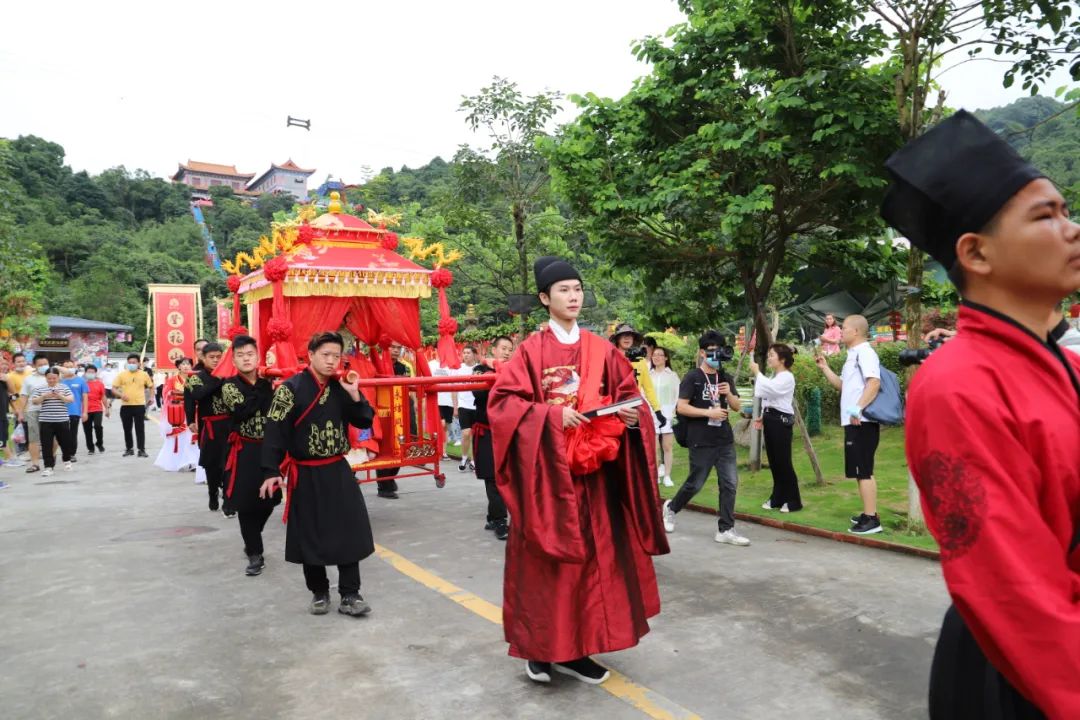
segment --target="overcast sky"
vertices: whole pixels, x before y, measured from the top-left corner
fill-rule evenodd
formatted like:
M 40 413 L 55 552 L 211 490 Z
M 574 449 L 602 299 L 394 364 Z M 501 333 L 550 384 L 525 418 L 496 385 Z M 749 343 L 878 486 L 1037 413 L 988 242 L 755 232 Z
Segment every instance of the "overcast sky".
M 175 2 L 171 0 L 50 2 L 4 1 L 4 37 L 0 51 L 0 138 L 32 133 L 65 146 L 69 165 L 95 173 L 120 164 L 166 177 L 187 159 L 236 165 L 241 171 L 258 173 L 290 157 L 301 166 L 318 169 L 312 181 L 320 182 L 329 174 L 356 182 L 363 167 L 420 166 L 438 154 L 449 160 L 460 143 L 483 144 L 484 138 L 470 135 L 457 108 L 462 95 L 475 93 L 496 75 L 513 79 L 528 94 L 545 89 L 620 97 L 646 69 L 629 54 L 632 40 L 664 31 L 682 19 L 672 0 L 398 0 L 394 2 Z M 971 109 L 1006 104 L 1023 93 L 1001 89 L 1002 64 L 968 63 L 943 77 L 951 106 Z M 312 131 L 285 127 L 287 115 L 311 120 Z

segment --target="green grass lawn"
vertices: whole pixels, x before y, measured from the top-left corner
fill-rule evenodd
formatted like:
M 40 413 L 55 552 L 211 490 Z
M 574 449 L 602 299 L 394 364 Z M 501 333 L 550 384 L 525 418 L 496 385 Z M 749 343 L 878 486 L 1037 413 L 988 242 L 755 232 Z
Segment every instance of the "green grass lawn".
M 799 478 L 804 509 L 793 514 L 762 510 L 761 505 L 771 495 L 772 477 L 767 467 L 756 473 L 749 472 L 748 449 L 739 447 L 740 482 L 736 506 L 736 511 L 834 531 L 846 532 L 850 525 L 850 517 L 862 510 L 855 481 L 844 479 L 843 434 L 841 427 L 830 426 L 812 440 L 827 484 L 817 487 L 810 464 L 797 429 L 793 444 L 793 462 Z M 875 460 L 875 474 L 879 490 L 879 509 L 884 531 L 871 537 L 880 540 L 936 550 L 937 544 L 928 533 L 908 530 L 907 466 L 904 451 L 903 429 L 882 427 L 880 444 Z M 672 488 L 659 488 L 663 497 L 673 497 L 688 471 L 688 450 L 675 445 L 676 468 L 672 478 L 676 485 Z M 717 486 L 714 472 L 708 483 L 694 499 L 694 503 L 717 508 Z
M 793 462 L 799 478 L 804 509 L 795 513 L 762 510 L 761 505 L 771 494 L 772 478 L 767 466 L 757 473 L 749 472 L 748 448 L 738 448 L 740 482 L 736 505 L 736 511 L 832 531 L 846 532 L 850 526 L 850 517 L 862 511 L 855 480 L 844 479 L 843 432 L 839 426 L 828 426 L 813 441 L 825 479 L 825 486 L 816 486 L 810 463 L 797 430 L 793 442 Z M 880 515 L 884 532 L 869 536 L 879 540 L 934 550 L 938 549 L 935 540 L 925 531 L 914 532 L 908 527 L 907 469 L 902 428 L 882 427 L 879 447 L 875 459 L 875 476 L 878 482 Z M 689 471 L 688 450 L 675 444 L 675 472 L 671 474 L 676 486 L 670 488 L 660 487 L 661 496 L 672 498 Z M 714 472 L 706 485 L 692 501 L 696 504 L 716 508 L 718 503 L 716 477 Z M 450 454 L 458 458 L 461 449 L 451 445 Z M 766 462 L 764 450 L 761 459 Z

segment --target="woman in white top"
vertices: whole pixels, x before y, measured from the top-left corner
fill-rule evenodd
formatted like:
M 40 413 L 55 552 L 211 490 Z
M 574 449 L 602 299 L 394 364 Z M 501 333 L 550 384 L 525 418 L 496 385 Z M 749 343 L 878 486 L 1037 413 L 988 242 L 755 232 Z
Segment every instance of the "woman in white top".
M 650 359 L 650 375 L 660 407 L 659 409 L 665 420 L 664 424 L 657 427 L 657 436 L 660 448 L 661 461 L 658 468 L 658 482 L 662 482 L 665 487 L 674 486 L 671 476 L 673 465 L 673 450 L 674 446 L 673 425 L 680 381 L 679 377 L 670 366 L 670 360 L 667 350 L 658 346 L 652 352 Z
M 766 360 L 768 368 L 773 371 L 772 379 L 764 376 L 755 362 L 751 362 L 750 369 L 754 377 L 754 397 L 762 399 L 763 416 L 754 422 L 756 427 L 764 430 L 765 447 L 773 479 L 773 490 L 770 498 L 761 506 L 765 509 L 777 509 L 781 512 L 793 512 L 802 509 L 802 505 L 797 476 L 792 463 L 792 445 L 794 418 L 793 400 L 796 382 L 790 370 L 794 362 L 794 350 L 785 344 L 775 344 L 769 347 Z

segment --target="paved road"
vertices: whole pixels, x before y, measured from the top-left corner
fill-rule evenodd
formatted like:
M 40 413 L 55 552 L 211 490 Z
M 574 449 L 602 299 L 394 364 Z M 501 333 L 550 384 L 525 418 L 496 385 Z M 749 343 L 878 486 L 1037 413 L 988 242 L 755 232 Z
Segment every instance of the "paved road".
M 11 488 L 0 493 L 0 690 L 5 718 L 493 718 L 644 718 L 648 717 L 912 719 L 925 717 L 926 679 L 936 633 L 947 599 L 936 563 L 747 525 L 740 528 L 754 543 L 746 550 L 712 543 L 713 517 L 681 513 L 672 553 L 656 563 L 665 608 L 640 646 L 602 659 L 628 679 L 607 691 L 568 680 L 539 688 L 524 678 L 520 662 L 507 657 L 500 629 L 483 612 L 500 602 L 503 545 L 482 530 L 485 500 L 482 484 L 451 469 L 447 488 L 438 491 L 428 479 L 403 480 L 402 500 L 385 502 L 366 490 L 377 542 L 387 551 L 362 563 L 363 592 L 375 609 L 369 618 L 306 615 L 307 595 L 299 568 L 283 562 L 284 529 L 276 512 L 267 530 L 268 567 L 260 578 L 243 577 L 244 560 L 237 523 L 205 509 L 205 488 L 193 485 L 192 475 L 160 472 L 147 460 L 119 457 L 119 421 L 107 421 L 107 455 L 80 459 L 74 471 L 47 479 L 0 467 Z M 161 443 L 152 431 L 151 456 Z

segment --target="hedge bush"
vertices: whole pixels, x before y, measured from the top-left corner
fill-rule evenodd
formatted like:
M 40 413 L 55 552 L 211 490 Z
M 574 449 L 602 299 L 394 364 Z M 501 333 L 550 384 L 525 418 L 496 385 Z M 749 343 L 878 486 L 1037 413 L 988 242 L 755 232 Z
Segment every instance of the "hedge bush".
M 821 395 L 821 416 L 823 422 L 837 424 L 840 420 L 840 392 L 831 386 L 814 361 L 812 351 L 808 349 L 801 349 L 796 356 L 792 371 L 796 379 L 796 398 L 804 412 L 810 404 L 810 393 L 815 388 L 819 388 Z M 878 343 L 873 346 L 880 359 L 882 366 L 892 371 L 898 376 L 902 392 L 906 394 L 907 388 L 907 379 L 903 368 L 899 362 L 899 354 L 907 345 L 901 342 Z M 846 358 L 846 350 L 828 358 L 830 368 L 839 376 Z

